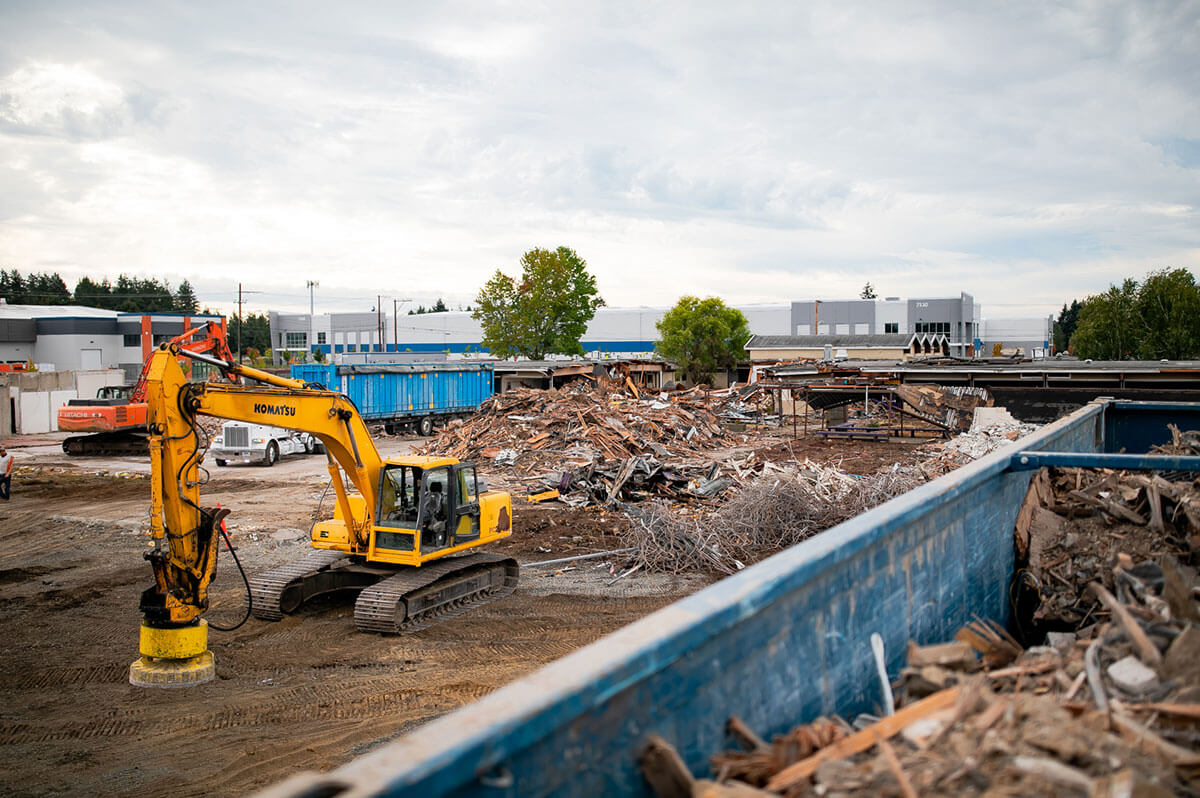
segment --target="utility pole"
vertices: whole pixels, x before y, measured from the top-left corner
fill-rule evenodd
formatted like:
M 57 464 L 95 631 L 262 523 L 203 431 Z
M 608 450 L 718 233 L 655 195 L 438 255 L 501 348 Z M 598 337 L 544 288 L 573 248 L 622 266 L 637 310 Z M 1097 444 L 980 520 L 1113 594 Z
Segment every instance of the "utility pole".
M 377 330 L 382 352 L 382 346 L 384 339 L 384 329 L 382 317 L 382 295 L 377 295 Z
M 315 326 L 314 301 L 314 296 L 313 289 L 319 286 L 319 282 L 310 280 L 305 283 L 310 292 L 310 326 L 308 348 L 311 352 L 311 347 L 315 341 L 316 337 Z
M 241 363 L 242 351 L 242 314 L 243 294 L 242 283 L 238 283 L 238 293 L 237 338 L 237 360 L 239 364 Z
M 243 294 L 253 294 L 262 293 L 259 291 L 243 291 L 242 283 L 238 283 L 238 298 L 237 302 L 238 306 L 237 321 L 237 343 L 236 358 L 240 364 L 243 353 L 242 344 L 243 307 Z

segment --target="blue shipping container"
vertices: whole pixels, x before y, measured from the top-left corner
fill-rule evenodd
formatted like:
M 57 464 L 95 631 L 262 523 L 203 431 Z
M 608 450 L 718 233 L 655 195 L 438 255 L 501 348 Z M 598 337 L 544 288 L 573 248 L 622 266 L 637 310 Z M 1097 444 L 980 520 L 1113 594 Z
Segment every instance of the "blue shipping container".
M 494 371 L 491 363 L 406 363 L 401 364 L 328 365 L 316 364 L 301 364 L 291 366 L 291 378 L 321 384 L 330 389 L 342 392 L 354 402 L 362 416 L 369 421 L 411 421 L 417 418 L 446 416 L 473 412 L 494 390 Z
M 1013 527 L 1034 468 L 1046 465 L 1200 470 L 1200 457 L 1157 458 L 1138 453 L 1170 440 L 1168 422 L 1184 430 L 1200 430 L 1200 405 L 1103 401 L 1090 405 L 1020 441 L 927 484 L 715 584 L 346 765 L 325 774 L 302 774 L 265 792 L 263 796 L 536 796 L 651 795 L 636 760 L 649 735 L 657 734 L 674 744 L 693 774 L 707 774 L 709 757 L 728 746 L 724 724 L 734 714 L 767 739 L 822 714 L 873 711 L 881 702 L 869 643 L 872 632 L 885 640 L 889 676 L 898 674 L 910 639 L 922 644 L 946 641 L 975 615 L 1005 623 L 1009 617 L 1008 589 L 1014 573 Z

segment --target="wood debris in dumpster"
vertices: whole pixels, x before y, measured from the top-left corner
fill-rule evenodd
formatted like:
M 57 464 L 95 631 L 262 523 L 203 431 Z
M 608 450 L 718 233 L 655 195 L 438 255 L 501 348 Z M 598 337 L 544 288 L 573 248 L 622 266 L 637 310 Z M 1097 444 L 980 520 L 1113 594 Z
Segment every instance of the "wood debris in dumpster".
M 752 789 L 764 795 L 808 796 L 920 795 L 924 796 L 1003 795 L 1157 796 L 1200 794 L 1200 636 L 1194 623 L 1171 616 L 1149 619 L 1151 604 L 1121 604 L 1161 656 L 1161 666 L 1151 668 L 1121 622 L 1104 617 L 1075 634 L 1060 634 L 1052 646 L 1035 646 L 990 667 L 980 655 L 992 652 L 996 638 L 1012 646 L 1007 636 L 980 622 L 958 642 L 923 647 L 910 644 L 908 663 L 897 683 L 898 709 L 887 717 L 861 716 L 853 725 L 837 717 L 819 717 L 765 743 L 738 718 L 730 718 L 728 732 L 739 747 L 712 757 L 713 781 L 693 782 L 693 795 L 741 795 Z
M 910 643 L 906 665 L 893 685 L 897 705 L 894 716 L 861 716 L 852 724 L 834 716 L 806 722 L 767 743 L 741 720 L 733 717 L 727 730 L 735 747 L 711 758 L 713 780 L 689 782 L 692 795 L 864 796 L 869 795 L 1007 795 L 1155 796 L 1200 794 L 1200 580 L 1193 566 L 1200 546 L 1197 506 L 1200 484 L 1195 474 L 1063 469 L 1038 472 L 1014 530 L 1019 569 L 1012 593 L 1015 605 L 1013 634 L 981 619 L 962 628 L 954 641 L 922 646 Z M 1161 453 L 1200 455 L 1200 435 L 1183 433 Z M 1024 648 L 1013 635 L 1038 644 Z

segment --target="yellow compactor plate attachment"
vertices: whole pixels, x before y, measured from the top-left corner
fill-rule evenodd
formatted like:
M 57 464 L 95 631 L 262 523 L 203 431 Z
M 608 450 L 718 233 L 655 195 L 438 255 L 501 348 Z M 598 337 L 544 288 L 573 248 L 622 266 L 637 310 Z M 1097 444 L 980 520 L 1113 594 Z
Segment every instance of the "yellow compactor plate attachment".
M 190 687 L 215 680 L 215 660 L 213 654 L 207 650 L 207 624 L 203 619 L 197 625 L 179 628 L 155 628 L 142 623 L 139 648 L 142 657 L 131 664 L 129 674 L 129 682 L 135 686 L 165 688 Z

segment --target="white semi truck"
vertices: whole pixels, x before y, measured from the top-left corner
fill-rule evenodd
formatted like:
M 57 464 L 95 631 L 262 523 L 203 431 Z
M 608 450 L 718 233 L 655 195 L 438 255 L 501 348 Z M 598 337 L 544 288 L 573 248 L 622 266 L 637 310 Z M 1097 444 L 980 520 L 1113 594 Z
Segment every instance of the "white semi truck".
M 309 454 L 322 450 L 320 443 L 312 435 L 267 425 L 232 421 L 224 424 L 220 434 L 214 438 L 208 452 L 214 459 L 217 466 L 223 467 L 232 462 L 253 463 L 271 466 L 283 456 L 294 454 Z

